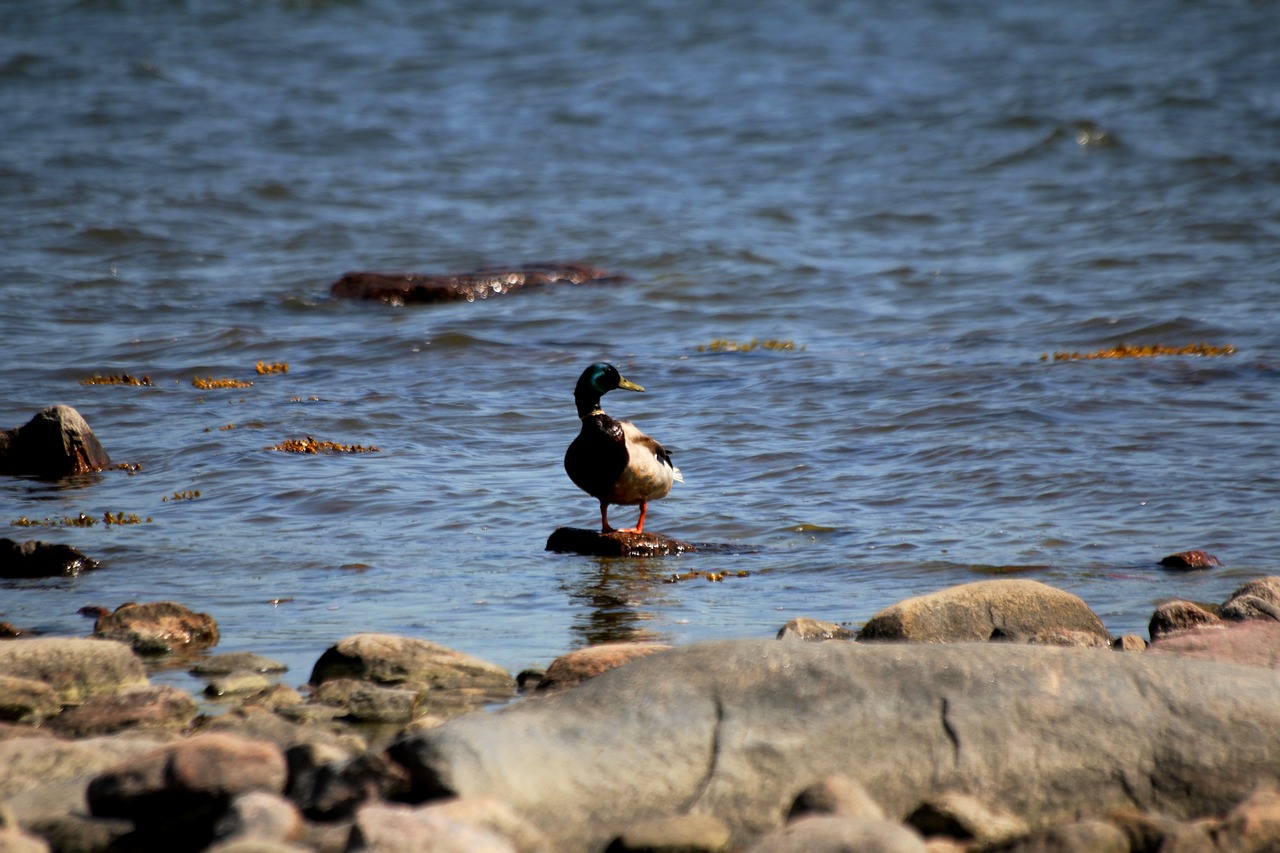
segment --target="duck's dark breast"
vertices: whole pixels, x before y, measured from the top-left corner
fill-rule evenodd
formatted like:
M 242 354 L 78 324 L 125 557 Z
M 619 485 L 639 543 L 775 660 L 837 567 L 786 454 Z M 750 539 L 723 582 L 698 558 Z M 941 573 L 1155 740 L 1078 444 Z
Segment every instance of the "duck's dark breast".
M 598 498 L 607 496 L 627 465 L 628 457 L 623 430 L 619 422 L 603 414 L 596 414 L 583 419 L 582 430 L 569 447 L 565 457 L 565 468 L 571 480 L 585 492 Z

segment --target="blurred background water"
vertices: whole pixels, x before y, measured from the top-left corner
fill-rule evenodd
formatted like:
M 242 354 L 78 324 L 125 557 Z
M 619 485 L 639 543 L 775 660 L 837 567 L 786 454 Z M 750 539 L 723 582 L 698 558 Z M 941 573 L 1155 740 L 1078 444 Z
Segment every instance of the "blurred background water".
M 1280 264 L 1280 6 L 1240 0 L 835 2 L 538 2 L 53 0 L 7 6 L 0 20 L 0 247 L 0 426 L 17 426 L 54 402 L 76 406 L 115 460 L 143 466 L 66 483 L 0 478 L 0 535 L 71 543 L 103 563 L 79 578 L 2 583 L 0 620 L 54 635 L 85 635 L 81 606 L 173 599 L 218 619 L 224 650 L 255 650 L 288 663 L 295 684 L 330 643 L 361 630 L 425 637 L 519 670 L 591 641 L 771 635 L 793 615 L 857 624 L 905 596 L 995 576 L 1030 577 L 1081 595 L 1114 633 L 1143 633 L 1154 605 L 1173 597 L 1217 603 L 1246 579 L 1280 572 L 1280 405 L 1276 311 Z M 596 503 L 569 483 L 560 461 L 577 428 L 571 388 L 584 366 L 604 358 L 649 390 L 604 401 L 670 447 L 687 480 L 650 509 L 647 530 L 743 549 L 642 562 L 545 553 L 553 528 L 596 524 Z M 397 309 L 329 300 L 328 285 L 348 269 L 452 272 L 551 259 L 586 261 L 629 276 L 623 285 L 554 289 L 480 302 Z M 1053 362 L 1052 352 L 1199 341 L 1236 347 L 1231 356 Z M 303 436 L 380 448 L 366 455 L 299 456 L 265 448 Z M 1191 546 L 1217 553 L 1225 567 L 1186 574 L 1159 569 L 1159 557 Z M 136 512 L 140 525 L 26 528 L 14 522 L 60 518 Z M 149 375 L 154 387 L 84 386 L 88 376 Z M 715 352 L 712 341 L 788 341 L 795 348 Z M 200 391 L 195 376 L 254 379 L 252 388 Z M 725 582 L 665 580 L 688 571 L 730 571 Z M 289 363 L 287 374 L 257 377 L 256 361 Z

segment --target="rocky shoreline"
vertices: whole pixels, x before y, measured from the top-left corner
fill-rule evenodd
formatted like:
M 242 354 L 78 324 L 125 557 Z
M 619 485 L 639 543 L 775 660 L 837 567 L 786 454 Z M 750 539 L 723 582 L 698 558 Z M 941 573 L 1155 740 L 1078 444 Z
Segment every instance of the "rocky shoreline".
M 540 672 L 516 673 L 425 640 L 374 633 L 348 636 L 320 654 L 305 684 L 289 687 L 278 664 L 252 653 L 208 654 L 218 635 L 215 620 L 171 602 L 133 604 L 99 614 L 93 638 L 21 638 L 0 642 L 0 851 L 210 851 L 248 853 L 299 851 L 660 851 L 782 853 L 789 851 L 1263 851 L 1280 847 L 1280 577 L 1251 581 L 1219 606 L 1170 601 L 1152 614 L 1150 639 L 1111 636 L 1083 600 L 1038 582 L 1016 579 L 976 582 L 901 602 L 872 617 L 855 636 L 844 627 L 797 617 L 770 639 L 596 646 L 569 652 Z M 230 710 L 207 716 L 187 692 L 149 683 L 147 662 L 196 650 L 192 670 Z

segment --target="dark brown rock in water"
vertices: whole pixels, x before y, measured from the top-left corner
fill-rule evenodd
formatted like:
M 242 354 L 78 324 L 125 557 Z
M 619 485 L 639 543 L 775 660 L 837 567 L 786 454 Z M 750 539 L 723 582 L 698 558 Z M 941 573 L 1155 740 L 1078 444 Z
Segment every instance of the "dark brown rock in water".
M 1164 557 L 1160 562 L 1161 567 L 1177 570 L 1192 570 L 1220 566 L 1221 562 L 1214 556 L 1202 550 L 1189 550 Z
M 58 543 L 49 543 L 32 540 L 20 543 L 6 538 L 0 538 L 0 578 L 32 578 L 66 576 L 77 576 L 83 571 L 98 568 L 98 563 L 71 546 Z
M 623 280 L 624 276 L 586 265 L 573 263 L 560 264 L 539 263 L 515 268 L 493 268 L 458 274 L 385 273 L 359 271 L 346 273 L 331 286 L 330 297 L 376 301 L 398 306 L 449 301 L 473 301 L 517 292 L 551 284 L 611 283 Z
M 207 614 L 196 613 L 182 605 L 172 602 L 154 602 L 150 603 L 128 603 L 96 621 L 93 635 L 126 643 L 142 654 L 162 654 L 185 648 L 197 648 L 217 645 L 220 633 L 215 620 Z
M 570 552 L 594 556 L 637 557 L 664 556 L 699 550 L 695 545 L 658 534 L 648 533 L 630 533 L 619 531 L 604 533 L 594 530 L 561 527 L 555 530 L 548 539 L 545 551 Z
M 29 475 L 54 479 L 104 470 L 112 464 L 110 458 L 82 416 L 73 408 L 62 404 L 44 409 L 21 427 L 0 431 L 0 474 Z

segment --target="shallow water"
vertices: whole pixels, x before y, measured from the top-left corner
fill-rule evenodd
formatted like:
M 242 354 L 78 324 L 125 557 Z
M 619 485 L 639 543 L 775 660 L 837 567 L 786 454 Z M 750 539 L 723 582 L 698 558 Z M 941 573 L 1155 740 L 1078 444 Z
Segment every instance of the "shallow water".
M 88 632 L 81 605 L 173 599 L 216 617 L 224 651 L 250 649 L 284 660 L 298 684 L 327 645 L 354 631 L 385 631 L 427 638 L 520 670 L 585 642 L 770 635 L 796 614 L 856 624 L 905 596 L 997 575 L 1034 578 L 1082 595 L 1114 633 L 1144 633 L 1154 605 L 1172 597 L 1218 602 L 1247 579 L 1275 573 L 1280 524 L 1276 295 L 1280 288 L 1280 56 L 1277 8 L 1259 3 L 1002 4 L 778 3 L 743 11 L 710 4 L 300 2 L 82 2 L 21 6 L 0 20 L 0 90 L 8 121 L 0 143 L 0 332 L 6 352 L 0 424 L 14 427 L 53 402 L 76 406 L 116 460 L 143 466 L 67 483 L 0 479 L 0 535 L 71 543 L 104 563 L 80 578 L 0 585 L 0 620 L 58 635 Z M 651 508 L 647 528 L 681 538 L 742 546 L 741 554 L 693 554 L 659 561 L 607 560 L 543 552 L 554 527 L 595 523 L 596 504 L 567 481 L 560 460 L 577 429 L 571 389 L 583 367 L 603 358 L 649 391 L 605 397 L 610 413 L 633 420 L 670 447 L 687 481 Z M 626 284 L 545 291 L 469 304 L 394 309 L 330 301 L 328 284 L 351 268 L 448 272 L 549 259 L 578 259 L 627 274 Z M 1132 343 L 1192 343 L 1232 344 L 1230 357 L 1057 362 L 1042 355 Z M 302 457 L 265 449 L 304 436 L 379 447 L 380 453 Z M 112 511 L 151 519 L 139 525 L 43 528 L 12 523 Z M 1217 553 L 1224 568 L 1181 574 L 1159 569 L 1159 557 L 1191 546 Z M 87 376 L 146 373 L 155 387 L 82 386 Z M 793 350 L 710 351 L 712 341 L 787 340 Z M 251 389 L 198 391 L 194 376 L 254 379 Z M 729 570 L 725 582 L 664 582 L 673 572 Z M 257 377 L 256 361 L 288 362 L 287 374 Z

